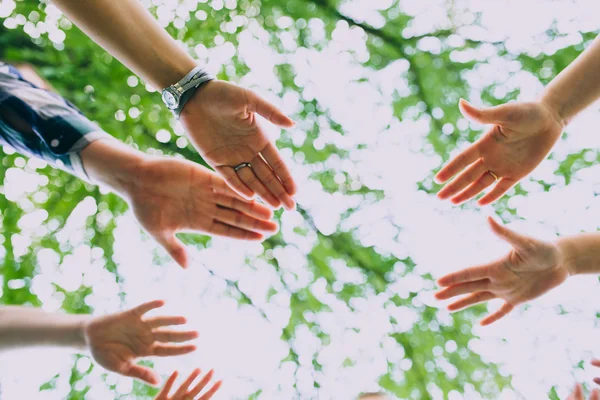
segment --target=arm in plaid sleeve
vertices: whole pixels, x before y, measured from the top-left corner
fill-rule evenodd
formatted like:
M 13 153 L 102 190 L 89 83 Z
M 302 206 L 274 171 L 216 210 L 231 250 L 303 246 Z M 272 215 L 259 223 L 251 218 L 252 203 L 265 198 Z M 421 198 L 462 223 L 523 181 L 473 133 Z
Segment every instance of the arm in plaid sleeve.
M 41 158 L 51 164 L 83 178 L 87 178 L 80 157 L 80 152 L 91 143 L 98 139 L 111 137 L 88 119 L 73 105 L 58 95 L 36 86 L 23 78 L 19 71 L 13 67 L 5 64 L 0 64 L 0 141 L 11 146 L 20 153 Z

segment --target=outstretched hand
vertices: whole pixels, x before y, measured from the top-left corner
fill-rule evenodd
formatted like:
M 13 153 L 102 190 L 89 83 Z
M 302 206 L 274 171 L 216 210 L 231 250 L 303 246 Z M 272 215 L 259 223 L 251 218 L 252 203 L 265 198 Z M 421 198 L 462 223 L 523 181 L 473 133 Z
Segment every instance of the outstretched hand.
M 542 102 L 520 103 L 510 103 L 486 109 L 476 108 L 464 100 L 460 100 L 459 107 L 464 116 L 479 123 L 494 125 L 485 135 L 454 158 L 438 172 L 435 178 L 437 182 L 443 183 L 455 176 L 457 176 L 438 193 L 440 199 L 450 199 L 456 205 L 472 198 L 496 182 L 495 186 L 478 201 L 478 205 L 486 205 L 496 201 L 523 178 L 533 171 L 538 164 L 545 158 L 562 133 L 564 124 L 548 105 Z
M 198 337 L 198 331 L 178 331 L 165 328 L 174 325 L 181 325 L 186 323 L 186 319 L 181 316 L 171 316 L 143 317 L 148 311 L 164 306 L 164 301 L 156 300 L 144 304 L 127 311 L 91 319 L 84 328 L 85 339 L 96 362 L 106 369 L 127 376 L 139 379 L 150 384 L 158 384 L 159 378 L 157 374 L 149 368 L 134 364 L 137 358 L 151 356 L 174 356 L 190 353 L 197 348 L 191 344 L 171 344 L 190 341 Z
M 244 199 L 231 190 L 220 176 L 193 162 L 172 158 L 151 158 L 138 167 L 137 179 L 127 193 L 135 215 L 142 227 L 154 237 L 183 268 L 188 266 L 188 258 L 185 245 L 174 235 L 178 232 L 197 232 L 246 240 L 260 240 L 264 238 L 263 233 L 274 233 L 277 229 L 277 224 L 270 220 L 274 213 L 267 207 L 257 202 Z
M 251 91 L 223 81 L 211 81 L 203 86 L 187 103 L 182 112 L 180 118 L 189 135 L 192 142 L 202 156 L 227 182 L 231 188 L 246 198 L 251 198 L 256 194 L 275 209 L 282 205 L 289 210 L 296 206 L 292 197 L 296 192 L 296 185 L 288 169 L 274 144 L 270 142 L 257 120 L 256 114 L 260 115 L 275 125 L 286 128 L 292 127 L 294 122 L 273 105 Z
M 190 389 L 190 386 L 193 382 L 201 373 L 200 369 L 195 369 L 181 385 L 177 391 L 172 395 L 168 395 L 179 373 L 176 371 L 169 377 L 162 389 L 155 399 L 156 400 L 209 400 L 219 389 L 221 387 L 222 381 L 218 381 L 211 386 L 204 394 L 200 395 L 203 390 L 209 383 L 213 376 L 213 370 L 210 370 L 200 381 L 200 382 Z
M 499 260 L 485 265 L 473 267 L 449 274 L 439 279 L 438 284 L 444 288 L 435 294 L 436 298 L 441 300 L 448 299 L 461 295 L 467 295 L 447 306 L 450 311 L 455 311 L 497 298 L 505 300 L 503 306 L 497 311 L 488 316 L 481 321 L 481 325 L 489 325 L 510 313 L 515 306 L 538 297 L 564 282 L 570 274 L 562 258 L 561 251 L 557 245 L 534 239 L 517 233 L 499 224 L 491 218 L 487 218 L 492 230 L 497 236 L 511 244 L 513 248 L 506 256 Z

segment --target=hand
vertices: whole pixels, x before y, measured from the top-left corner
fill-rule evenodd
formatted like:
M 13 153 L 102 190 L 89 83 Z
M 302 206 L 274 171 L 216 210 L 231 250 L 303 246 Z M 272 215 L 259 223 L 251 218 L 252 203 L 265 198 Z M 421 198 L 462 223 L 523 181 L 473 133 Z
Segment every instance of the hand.
M 447 309 L 455 311 L 496 298 L 504 299 L 505 303 L 499 310 L 480 321 L 482 326 L 488 325 L 507 315 L 515 306 L 538 297 L 564 282 L 569 275 L 569 270 L 563 261 L 562 252 L 558 246 L 518 234 L 495 222 L 492 218 L 488 218 L 492 231 L 498 236 L 512 245 L 513 249 L 504 258 L 486 265 L 473 267 L 449 274 L 439 279 L 438 284 L 445 288 L 436 293 L 436 298 L 442 300 L 465 294 L 468 295 L 450 304 Z
M 218 381 L 212 385 L 213 386 L 201 396 L 197 397 L 210 381 L 213 375 L 213 370 L 209 371 L 202 379 L 199 383 L 190 390 L 187 390 L 192 383 L 200 374 L 200 369 L 195 369 L 174 394 L 173 396 L 169 396 L 169 393 L 179 373 L 176 371 L 171 375 L 160 392 L 154 400 L 210 400 L 220 387 L 221 387 L 222 381 Z
M 197 164 L 173 158 L 153 158 L 143 162 L 136 173 L 137 178 L 127 192 L 135 215 L 140 223 L 169 253 L 183 268 L 188 266 L 188 256 L 184 245 L 174 234 L 180 231 L 192 231 L 246 240 L 261 240 L 264 236 L 259 232 L 275 232 L 278 224 L 268 220 L 273 214 L 269 208 L 256 202 L 243 199 L 228 187 L 220 176 Z
M 96 362 L 106 369 L 127 376 L 137 378 L 150 384 L 156 384 L 160 381 L 158 375 L 149 368 L 134 364 L 135 360 L 140 357 L 155 356 L 172 356 L 190 353 L 197 348 L 191 344 L 179 345 L 169 344 L 169 342 L 179 343 L 189 341 L 198 337 L 198 331 L 177 331 L 164 328 L 173 325 L 181 325 L 186 323 L 186 318 L 178 316 L 143 317 L 148 311 L 164 306 L 164 301 L 156 300 L 141 305 L 128 311 L 118 313 L 92 319 L 84 327 L 84 334 L 92 355 Z
M 460 100 L 459 107 L 464 116 L 479 123 L 494 124 L 492 128 L 481 138 L 453 159 L 437 173 L 435 180 L 440 183 L 445 182 L 463 170 L 465 170 L 437 194 L 440 199 L 450 198 L 454 204 L 459 204 L 472 198 L 494 183 L 496 174 L 498 180 L 493 189 L 478 201 L 478 205 L 486 205 L 495 201 L 526 176 L 544 159 L 560 136 L 565 125 L 557 114 L 552 111 L 551 107 L 542 102 L 522 103 L 511 103 L 486 109 L 477 109 L 464 100 Z
M 281 127 L 292 127 L 295 123 L 274 106 L 251 91 L 223 81 L 211 81 L 204 86 L 188 101 L 181 114 L 180 118 L 189 135 L 192 142 L 206 161 L 225 178 L 230 187 L 246 198 L 251 198 L 255 193 L 271 206 L 277 209 L 282 204 L 288 209 L 292 209 L 296 206 L 292 197 L 296 192 L 296 185 L 289 171 L 275 147 L 266 136 L 256 118 L 256 113 L 262 116 L 270 122 Z M 243 163 L 250 163 L 252 167 L 242 167 L 237 172 L 232 168 Z
M 582 387 L 580 384 L 576 384 L 574 390 L 571 394 L 567 399 L 568 400 L 585 400 L 585 399 Z M 598 389 L 594 389 L 590 394 L 589 400 L 600 400 L 600 392 Z

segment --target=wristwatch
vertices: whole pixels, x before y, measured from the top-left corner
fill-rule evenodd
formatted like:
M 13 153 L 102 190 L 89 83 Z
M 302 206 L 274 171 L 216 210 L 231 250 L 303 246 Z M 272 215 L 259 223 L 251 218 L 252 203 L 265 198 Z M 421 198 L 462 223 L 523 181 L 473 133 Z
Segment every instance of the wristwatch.
M 182 109 L 193 93 L 205 83 L 214 79 L 209 73 L 205 71 L 202 67 L 198 66 L 191 71 L 183 78 L 178 82 L 162 90 L 162 99 L 166 106 L 178 117 Z

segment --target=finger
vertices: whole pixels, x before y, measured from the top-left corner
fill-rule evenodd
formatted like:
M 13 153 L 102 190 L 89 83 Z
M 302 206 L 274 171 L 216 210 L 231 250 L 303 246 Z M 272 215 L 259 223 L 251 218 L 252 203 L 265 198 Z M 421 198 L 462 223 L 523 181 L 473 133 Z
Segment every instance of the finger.
M 437 280 L 437 284 L 441 286 L 448 286 L 455 285 L 461 283 L 480 280 L 489 277 L 489 270 L 492 264 L 487 265 L 479 266 L 467 268 L 453 273 L 448 274 L 442 277 Z
M 246 94 L 250 107 L 250 111 L 254 111 L 272 123 L 281 127 L 291 127 L 295 124 L 293 120 L 288 117 L 280 110 L 275 106 L 264 99 L 252 91 L 245 89 Z
M 600 367 L 600 359 L 594 359 L 591 361 L 591 365 L 595 366 L 596 367 Z
M 184 244 L 176 237 L 174 233 L 168 233 L 163 235 L 156 238 L 159 243 L 179 265 L 183 268 L 187 268 L 188 264 L 188 257 L 186 248 Z
M 253 199 L 255 195 L 254 191 L 243 183 L 237 174 L 232 167 L 228 166 L 218 166 L 214 169 L 220 173 L 228 185 L 228 186 L 245 199 L 249 200 Z
M 215 214 L 215 219 L 228 225 L 246 230 L 256 232 L 254 231 L 275 232 L 277 229 L 277 224 L 273 221 L 263 220 L 254 218 L 238 211 L 220 207 L 217 207 Z
M 582 387 L 579 383 L 577 383 L 574 388 L 573 391 L 570 396 L 569 399 L 578 400 L 584 400 L 584 395 Z
M 155 400 L 164 400 L 168 399 L 168 396 L 171 389 L 178 375 L 178 371 L 174 371 L 165 383 L 163 387 L 159 393 L 158 394 Z
M 211 399 L 214 394 L 219 390 L 222 385 L 222 381 L 217 381 L 206 393 L 199 398 L 199 400 L 207 400 Z
M 600 400 L 600 391 L 597 389 L 595 389 L 591 392 L 589 400 Z
M 471 306 L 494 299 L 497 296 L 490 292 L 477 292 L 479 293 L 474 293 L 464 297 L 448 305 L 447 309 L 453 312 L 458 311 Z
M 211 369 L 203 378 L 189 393 L 192 398 L 193 398 L 200 393 L 209 382 L 212 378 L 214 374 L 214 370 Z
M 457 156 L 453 158 L 450 162 L 439 171 L 434 178 L 437 183 L 441 183 L 445 182 L 474 162 L 478 160 L 480 156 L 477 142 L 466 149 Z
M 257 177 L 252 168 L 245 167 L 237 171 L 237 173 L 241 180 L 245 185 L 253 190 L 260 198 L 271 206 L 276 209 L 280 207 L 281 203 L 263 184 Z
M 505 104 L 493 107 L 485 108 L 477 108 L 462 98 L 459 102 L 459 108 L 462 114 L 469 119 L 482 124 L 500 124 L 509 120 L 513 109 L 514 108 L 512 104 Z
M 288 194 L 291 196 L 295 195 L 297 191 L 297 186 L 286 164 L 283 160 L 277 148 L 273 143 L 269 142 L 265 148 L 261 152 L 263 157 L 279 178 L 283 184 Z
M 196 330 L 185 331 L 163 330 L 155 330 L 153 332 L 155 341 L 164 342 L 173 342 L 177 343 L 184 342 L 198 338 L 199 334 Z
M 216 204 L 220 206 L 239 211 L 252 217 L 263 219 L 271 219 L 273 216 L 273 211 L 269 208 L 257 202 L 244 200 L 224 194 L 217 194 L 215 200 Z
M 500 309 L 499 310 L 483 319 L 480 323 L 481 326 L 486 326 L 491 324 L 497 321 L 505 316 L 511 312 L 514 308 L 514 306 L 513 306 L 508 303 L 504 303 Z
M 516 182 L 514 180 L 505 178 L 500 178 L 496 184 L 493 189 L 480 199 L 477 201 L 478 205 L 482 206 L 487 205 L 495 201 L 505 194 L 509 190 L 514 186 Z
M 213 221 L 213 223 L 207 232 L 214 235 L 232 238 L 242 240 L 263 240 L 263 235 L 259 233 L 245 230 L 217 221 Z
M 138 379 L 152 385 L 155 385 L 159 383 L 159 378 L 157 374 L 151 369 L 147 367 L 130 363 L 126 363 L 120 371 L 122 375 Z
M 152 329 L 166 326 L 178 325 L 182 325 L 188 322 L 184 316 L 158 316 L 156 317 L 152 317 L 147 319 L 146 318 L 144 322 Z
M 484 173 L 480 178 L 450 200 L 454 204 L 459 204 L 468 200 L 475 196 L 494 183 L 495 179 L 492 175 L 488 173 Z
M 456 296 L 475 292 L 486 291 L 490 286 L 490 279 L 483 279 L 485 280 L 474 281 L 451 286 L 444 289 L 436 293 L 435 296 L 437 299 L 442 300 L 448 299 Z
M 132 309 L 133 312 L 139 316 L 142 316 L 148 312 L 154 309 L 164 306 L 165 302 L 164 300 L 152 300 L 154 301 L 147 302 L 140 305 Z
M 152 354 L 156 356 L 164 357 L 181 355 L 190 353 L 196 350 L 196 345 L 174 345 L 157 343 L 153 345 Z
M 174 396 L 175 399 L 182 398 L 187 392 L 189 387 L 196 378 L 200 373 L 200 369 L 196 368 L 192 372 L 185 381 L 184 381 L 176 392 Z M 187 396 L 185 397 L 189 397 L 193 398 L 192 396 Z
M 282 183 L 259 153 L 251 162 L 253 171 L 266 188 L 277 198 L 281 201 L 287 210 L 293 210 L 295 207 L 295 202 L 287 192 Z
M 600 378 L 596 377 L 598 378 L 594 378 L 593 381 L 595 383 L 599 385 L 600 385 Z
M 441 199 L 445 199 L 450 197 L 461 191 L 466 187 L 477 180 L 488 171 L 481 160 L 478 160 L 461 173 L 448 184 L 444 188 L 438 192 L 437 196 Z
M 515 232 L 500 224 L 490 217 L 488 217 L 488 222 L 493 232 L 499 237 L 509 243 L 513 246 L 519 248 L 526 245 L 531 242 L 531 239 L 525 236 Z

